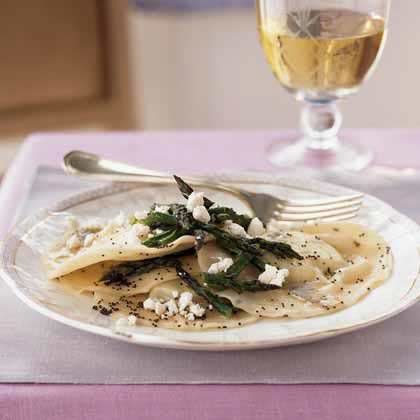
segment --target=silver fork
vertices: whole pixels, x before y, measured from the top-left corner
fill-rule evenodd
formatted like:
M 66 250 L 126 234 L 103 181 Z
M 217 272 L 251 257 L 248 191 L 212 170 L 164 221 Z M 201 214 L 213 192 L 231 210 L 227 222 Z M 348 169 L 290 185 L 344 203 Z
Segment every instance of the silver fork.
M 273 220 L 283 222 L 304 222 L 320 220 L 325 221 L 339 221 L 351 219 L 356 216 L 363 202 L 363 194 L 358 194 L 313 200 L 295 200 L 275 197 L 269 194 L 252 192 L 244 189 L 239 189 L 226 184 L 214 183 L 208 179 L 197 177 L 182 177 L 186 182 L 192 185 L 224 191 L 234 195 L 246 203 L 263 222 L 267 223 Z M 104 159 L 99 156 L 90 153 L 79 151 L 72 151 L 63 158 L 63 169 L 70 174 L 100 180 L 127 182 L 165 184 L 172 184 L 175 180 L 168 174 L 132 166 L 119 162 Z

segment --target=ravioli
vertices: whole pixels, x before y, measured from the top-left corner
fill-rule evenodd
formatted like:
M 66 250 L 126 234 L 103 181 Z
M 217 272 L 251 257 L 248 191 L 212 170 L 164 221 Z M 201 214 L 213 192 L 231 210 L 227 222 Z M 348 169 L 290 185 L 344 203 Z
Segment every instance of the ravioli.
M 183 236 L 163 248 L 152 248 L 144 246 L 138 238 L 129 237 L 127 227 L 113 226 L 112 227 L 96 234 L 96 239 L 90 247 L 82 248 L 77 252 L 71 255 L 67 252 L 63 252 L 63 246 L 59 249 L 49 254 L 44 262 L 47 272 L 48 278 L 56 278 L 91 265 L 101 262 L 110 261 L 122 261 L 143 260 L 166 255 L 193 247 L 195 242 L 194 236 Z
M 171 267 L 158 268 L 147 273 L 132 276 L 124 282 L 120 284 L 113 284 L 107 285 L 101 280 L 105 274 L 114 267 L 121 263 L 121 261 L 107 261 L 102 263 L 98 263 L 72 272 L 56 279 L 60 284 L 69 291 L 76 293 L 83 293 L 96 292 L 111 293 L 116 296 L 130 296 L 147 293 L 154 287 L 162 283 L 177 279 L 175 269 Z M 196 257 L 182 257 L 181 260 L 184 267 L 191 273 L 195 275 L 201 273 Z
M 259 317 L 301 319 L 338 311 L 354 304 L 385 280 L 390 274 L 392 267 L 392 259 L 390 251 L 385 242 L 378 234 L 359 225 L 350 223 L 306 225 L 294 230 L 271 232 L 271 238 L 279 239 L 290 244 L 304 256 L 303 260 L 290 260 L 280 259 L 267 252 L 265 260 L 276 267 L 289 269 L 289 276 L 283 289 L 253 293 L 246 292 L 238 293 L 231 289 L 216 293 L 230 300 L 235 307 Z M 202 271 L 206 271 L 211 263 L 216 259 L 225 257 L 227 253 L 213 244 L 209 244 L 198 252 L 198 259 Z
M 104 308 L 111 309 L 114 316 L 117 319 L 123 315 L 132 315 L 136 316 L 137 324 L 145 326 L 189 331 L 215 329 L 238 328 L 254 322 L 259 318 L 244 311 L 239 311 L 229 318 L 225 317 L 214 310 L 209 310 L 204 318 L 190 321 L 178 314 L 168 319 L 162 319 L 161 317 L 149 310 L 145 310 L 142 306 L 143 302 L 149 297 L 170 298 L 174 290 L 180 293 L 188 289 L 176 279 L 154 287 L 149 295 L 143 294 L 139 294 L 127 297 L 121 296 L 118 299 L 114 294 L 95 292 L 95 302 Z M 196 295 L 193 300 L 203 303 Z
M 384 239 L 374 231 L 355 223 L 329 223 L 305 224 L 291 228 L 281 224 L 272 224 L 268 229 L 257 219 L 238 214 L 232 209 L 217 207 L 201 193 L 191 192 L 192 188 L 181 183 L 183 195 L 189 194 L 187 204 L 154 205 L 145 219 L 125 219 L 121 222 L 112 221 L 91 230 L 69 231 L 44 259 L 48 279 L 57 282 L 69 293 L 92 295 L 93 310 L 117 318 L 132 316 L 138 325 L 190 331 L 200 330 L 237 328 L 264 319 L 275 319 L 280 322 L 326 315 L 354 305 L 386 280 L 392 273 L 392 253 Z M 157 237 L 164 242 L 156 246 Z

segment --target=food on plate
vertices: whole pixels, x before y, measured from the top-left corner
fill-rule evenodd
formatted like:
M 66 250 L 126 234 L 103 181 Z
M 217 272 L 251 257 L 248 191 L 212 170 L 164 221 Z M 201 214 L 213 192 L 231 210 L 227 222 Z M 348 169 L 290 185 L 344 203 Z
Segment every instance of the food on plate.
M 174 177 L 185 200 L 183 203 L 155 204 L 149 209 L 129 214 L 120 213 L 115 218 L 105 221 L 80 220 L 69 217 L 69 228 L 60 242 L 54 245 L 44 260 L 48 279 L 58 283 L 70 293 L 86 294 L 92 296 L 92 309 L 103 315 L 115 318 L 116 326 L 122 328 L 138 325 L 184 330 L 195 330 L 236 328 L 263 319 L 303 319 L 339 311 L 356 303 L 390 276 L 392 268 L 392 257 L 390 249 L 384 239 L 375 232 L 355 223 L 322 223 L 291 225 L 272 222 L 267 226 L 258 218 L 238 213 L 232 208 L 219 206 L 201 192 L 196 192 L 179 177 Z

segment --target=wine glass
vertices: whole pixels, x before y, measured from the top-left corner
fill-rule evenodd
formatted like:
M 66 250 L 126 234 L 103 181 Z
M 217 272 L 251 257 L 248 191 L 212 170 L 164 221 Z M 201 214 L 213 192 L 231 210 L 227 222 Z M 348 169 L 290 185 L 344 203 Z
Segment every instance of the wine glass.
M 337 135 L 342 123 L 342 115 L 336 105 L 337 100 L 344 98 L 358 91 L 363 82 L 371 75 L 379 59 L 385 43 L 390 4 L 390 0 L 257 0 L 258 29 L 263 50 L 274 74 L 286 90 L 292 93 L 297 99 L 305 102 L 301 116 L 303 138 L 289 145 L 275 144 L 269 149 L 269 157 L 272 163 L 279 166 L 287 166 L 338 167 L 349 170 L 360 170 L 367 166 L 372 158 L 372 154 L 358 145 L 340 142 Z

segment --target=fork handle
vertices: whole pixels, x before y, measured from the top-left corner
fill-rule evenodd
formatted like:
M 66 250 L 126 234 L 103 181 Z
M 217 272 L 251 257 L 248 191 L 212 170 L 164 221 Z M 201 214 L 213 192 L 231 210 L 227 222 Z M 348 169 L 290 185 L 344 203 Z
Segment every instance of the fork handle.
M 107 181 L 120 182 L 126 182 L 162 184 L 174 184 L 174 179 L 170 174 L 129 165 L 124 163 L 105 159 L 97 155 L 81 151 L 72 151 L 65 155 L 63 159 L 63 168 L 66 173 L 81 177 Z M 232 188 L 224 184 L 216 183 L 207 178 L 199 177 L 183 176 L 184 181 L 195 186 L 207 187 L 227 192 L 236 196 L 242 200 L 248 202 L 245 192 L 236 188 Z
M 136 167 L 120 162 L 105 159 L 97 155 L 81 151 L 72 151 L 65 155 L 63 159 L 63 168 L 65 172 L 72 175 L 106 181 L 159 183 L 163 183 L 172 184 L 174 181 L 171 175 L 167 173 Z M 196 177 L 184 177 L 185 181 L 192 184 L 202 184 L 206 180 Z

